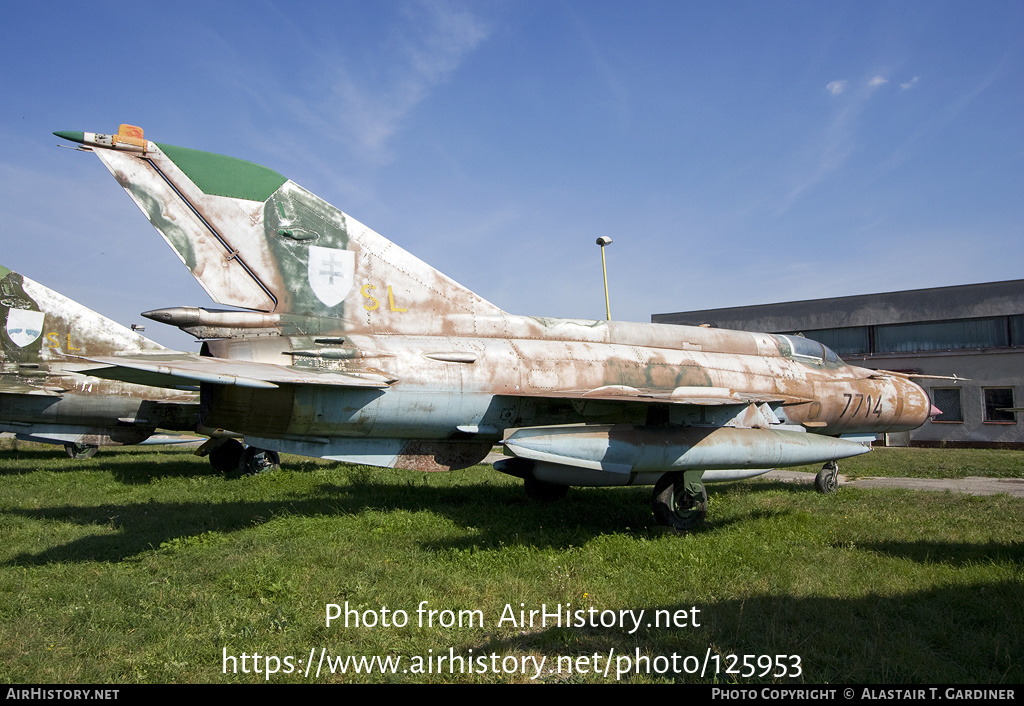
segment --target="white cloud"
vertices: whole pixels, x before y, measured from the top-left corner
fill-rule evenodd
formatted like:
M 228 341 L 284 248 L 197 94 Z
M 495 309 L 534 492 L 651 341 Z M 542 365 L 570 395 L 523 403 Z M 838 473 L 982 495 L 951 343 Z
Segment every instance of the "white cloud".
M 914 78 L 907 82 L 899 84 L 902 90 L 907 90 L 913 86 L 919 81 L 919 77 L 915 76 Z
M 471 55 L 494 32 L 491 24 L 471 10 L 476 6 L 443 0 L 410 0 L 397 5 L 385 5 L 380 26 L 357 52 L 346 44 L 320 41 L 314 29 L 282 20 L 283 26 L 291 28 L 290 44 L 307 51 L 308 72 L 297 79 L 289 75 L 290 85 L 277 85 L 270 93 L 275 96 L 276 109 L 283 107 L 304 132 L 343 142 L 359 159 L 372 164 L 387 164 L 393 159 L 392 144 L 418 106 L 429 98 L 434 89 L 449 80 Z M 298 148 L 293 137 L 283 134 L 274 141 L 281 154 L 293 153 Z
M 827 83 L 826 90 L 833 95 L 838 95 L 844 92 L 848 84 L 847 80 L 837 80 Z
M 487 38 L 491 30 L 478 17 L 440 2 L 411 4 L 406 15 L 406 24 L 395 29 L 395 62 L 385 71 L 386 81 L 369 81 L 340 70 L 335 77 L 334 93 L 337 114 L 345 116 L 352 137 L 358 148 L 376 161 L 389 161 L 388 142 L 399 130 L 405 118 L 435 87 L 448 79 L 459 67 L 468 55 Z
M 800 152 L 790 190 L 781 203 L 780 212 L 785 210 L 805 192 L 844 166 L 856 148 L 856 137 L 859 122 L 877 86 L 888 84 L 889 80 L 877 74 L 865 83 L 857 82 L 847 98 L 837 103 L 831 120 L 816 134 L 809 136 L 807 146 Z M 833 95 L 843 94 L 849 87 L 849 82 L 844 79 L 828 83 L 826 90 Z

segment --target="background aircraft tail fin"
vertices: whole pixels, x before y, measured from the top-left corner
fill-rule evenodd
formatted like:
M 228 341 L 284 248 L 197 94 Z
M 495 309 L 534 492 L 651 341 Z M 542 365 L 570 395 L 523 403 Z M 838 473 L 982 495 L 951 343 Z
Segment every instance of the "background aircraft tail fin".
M 5 361 L 18 364 L 18 372 L 27 375 L 35 370 L 34 366 L 51 361 L 64 359 L 63 354 L 78 355 L 111 355 L 124 351 L 141 352 L 166 350 L 165 348 L 130 329 L 8 268 L 0 266 L 0 315 L 5 323 L 0 337 Z

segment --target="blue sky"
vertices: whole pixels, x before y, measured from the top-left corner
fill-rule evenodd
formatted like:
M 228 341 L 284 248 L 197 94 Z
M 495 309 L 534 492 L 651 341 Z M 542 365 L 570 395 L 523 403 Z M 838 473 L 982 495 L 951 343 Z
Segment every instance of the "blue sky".
M 353 2 L 8 3 L 0 36 L 4 109 L 0 115 L 0 207 L 5 229 L 1 262 L 127 325 L 147 308 L 213 304 L 95 157 L 58 148 L 54 130 L 113 132 L 121 122 L 141 125 L 152 140 L 228 154 L 273 167 L 508 311 L 534 315 L 604 318 L 598 235 L 615 239 L 607 251 L 613 318 L 648 322 L 652 313 L 1020 278 L 1024 251 L 1024 2 L 614 2 L 381 0 Z M 186 335 L 147 321 L 147 336 L 176 347 L 196 347 Z

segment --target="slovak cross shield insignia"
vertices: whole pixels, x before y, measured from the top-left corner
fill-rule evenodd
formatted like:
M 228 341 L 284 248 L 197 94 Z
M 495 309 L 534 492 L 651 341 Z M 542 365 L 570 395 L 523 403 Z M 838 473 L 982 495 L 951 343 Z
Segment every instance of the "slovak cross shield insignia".
M 354 285 L 355 256 L 353 252 L 335 248 L 328 248 L 310 245 L 309 249 L 308 268 L 308 280 L 314 293 L 321 302 L 329 307 L 335 306 L 345 298 Z
M 6 330 L 10 340 L 19 347 L 24 347 L 32 343 L 40 337 L 43 328 L 44 312 L 12 308 L 8 310 Z

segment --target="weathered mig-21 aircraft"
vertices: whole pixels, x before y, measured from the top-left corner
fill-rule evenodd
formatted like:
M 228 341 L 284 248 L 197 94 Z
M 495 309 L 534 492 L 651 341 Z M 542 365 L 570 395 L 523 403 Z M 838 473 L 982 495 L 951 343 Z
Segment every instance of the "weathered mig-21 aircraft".
M 168 390 L 79 375 L 78 371 L 92 365 L 69 356 L 96 356 L 127 352 L 136 356 L 169 352 L 164 347 L 119 324 L 18 273 L 0 266 L 0 314 L 6 320 L 0 343 L 0 431 L 12 433 L 19 439 L 63 445 L 70 458 L 92 457 L 98 446 L 189 441 L 198 437 L 154 435 L 155 430 L 195 431 L 199 416 L 199 406 L 195 392 Z
M 820 343 L 798 337 L 667 325 L 528 317 L 506 313 L 272 169 L 233 158 L 151 142 L 138 127 L 122 126 L 117 135 L 82 132 L 54 133 L 95 152 L 216 302 L 249 310 L 228 311 L 179 306 L 145 313 L 149 318 L 179 326 L 204 341 L 200 355 L 126 358 L 89 356 L 98 366 L 89 373 L 158 384 L 184 380 L 200 383 L 203 424 L 236 430 L 254 447 L 356 463 L 424 470 L 451 470 L 479 463 L 497 442 L 509 457 L 494 468 L 524 478 L 527 493 L 535 497 L 560 497 L 568 486 L 654 484 L 654 512 L 659 522 L 683 531 L 696 525 L 707 512 L 703 481 L 748 477 L 773 467 L 834 461 L 868 451 L 862 440 L 877 433 L 915 429 L 932 410 L 926 393 L 904 375 L 850 367 Z

